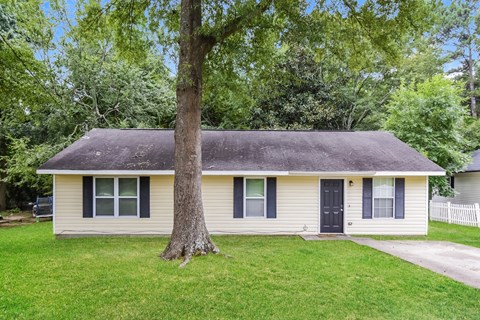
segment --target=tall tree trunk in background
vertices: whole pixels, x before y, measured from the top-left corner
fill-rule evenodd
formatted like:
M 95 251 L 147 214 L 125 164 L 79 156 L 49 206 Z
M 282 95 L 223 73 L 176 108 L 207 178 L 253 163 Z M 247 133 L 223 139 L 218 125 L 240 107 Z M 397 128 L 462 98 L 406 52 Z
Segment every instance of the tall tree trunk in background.
M 0 180 L 0 212 L 6 210 L 6 191 L 7 187 L 6 183 Z M 5 155 L 6 155 L 7 147 L 4 132 L 0 132 L 0 134 L 4 136 L 0 138 L 0 157 Z M 5 169 L 5 162 L 0 158 L 0 169 Z M 6 178 L 4 174 L 0 173 L 0 179 Z
M 200 33 L 201 21 L 201 0 L 183 0 L 181 4 L 180 35 L 180 50 L 176 93 L 177 97 L 177 110 L 175 132 L 175 153 L 174 202 L 174 224 L 171 239 L 161 257 L 168 260 L 185 257 L 184 265 L 193 255 L 219 251 L 211 240 L 205 224 L 202 201 L 201 183 L 202 171 L 201 136 L 201 108 L 202 86 L 202 73 L 203 63 L 208 50 Z
M 6 209 L 6 183 L 0 181 L 0 212 L 5 211 Z
M 470 44 L 468 50 L 469 50 L 468 63 L 469 83 L 470 105 L 470 110 L 471 116 L 477 118 L 476 101 L 475 88 L 474 67 L 474 63 L 472 49 L 472 44 Z

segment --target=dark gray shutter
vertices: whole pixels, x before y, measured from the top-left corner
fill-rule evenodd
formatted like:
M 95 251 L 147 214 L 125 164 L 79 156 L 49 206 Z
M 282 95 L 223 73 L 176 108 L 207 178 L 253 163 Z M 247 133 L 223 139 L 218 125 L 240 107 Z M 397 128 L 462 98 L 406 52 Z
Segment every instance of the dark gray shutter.
M 404 219 L 405 195 L 405 179 L 403 178 L 395 178 L 395 219 Z
M 267 178 L 267 218 L 276 218 L 276 191 L 277 179 L 274 177 L 270 177 L 272 178 Z
M 150 177 L 140 177 L 140 218 L 150 218 Z
M 243 218 L 243 201 L 244 185 L 243 187 L 244 182 L 244 178 L 242 177 L 234 177 L 234 191 L 233 216 L 235 218 Z
M 373 183 L 373 179 L 371 178 L 363 178 L 363 205 L 362 218 L 365 219 L 372 219 L 372 213 Z
M 83 194 L 83 218 L 93 218 L 93 177 L 91 176 L 83 176 L 83 186 L 82 190 Z

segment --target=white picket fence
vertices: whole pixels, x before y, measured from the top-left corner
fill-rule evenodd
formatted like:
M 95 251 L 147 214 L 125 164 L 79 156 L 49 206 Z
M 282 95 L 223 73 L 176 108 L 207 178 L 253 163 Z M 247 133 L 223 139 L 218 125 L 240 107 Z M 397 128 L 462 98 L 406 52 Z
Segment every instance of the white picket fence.
M 480 227 L 480 207 L 478 203 L 471 205 L 457 204 L 453 204 L 449 202 L 444 203 L 442 202 L 436 202 L 430 201 L 430 220 L 437 221 L 446 222 L 450 224 L 456 224 L 463 225 Z

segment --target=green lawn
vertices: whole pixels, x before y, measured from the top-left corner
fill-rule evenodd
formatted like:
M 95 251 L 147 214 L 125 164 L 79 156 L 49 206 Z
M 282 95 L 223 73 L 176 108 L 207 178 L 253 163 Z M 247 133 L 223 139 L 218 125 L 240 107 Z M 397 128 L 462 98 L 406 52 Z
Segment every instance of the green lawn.
M 230 259 L 220 255 L 195 258 L 185 269 L 178 269 L 178 262 L 163 262 L 156 256 L 166 244 L 166 238 L 94 238 L 55 240 L 51 233 L 51 222 L 0 230 L 0 319 L 248 319 L 480 319 L 480 291 L 382 253 L 348 241 L 327 241 L 307 242 L 297 237 L 255 237 L 227 236 L 214 238 L 222 251 L 234 257 Z
M 453 224 L 449 224 L 441 222 L 437 222 L 429 221 L 429 231 L 428 236 L 417 236 L 413 237 L 397 236 L 372 236 L 371 238 L 382 240 L 387 239 L 402 239 L 425 240 L 434 240 L 449 241 L 472 246 L 480 247 L 480 228 L 463 226 Z

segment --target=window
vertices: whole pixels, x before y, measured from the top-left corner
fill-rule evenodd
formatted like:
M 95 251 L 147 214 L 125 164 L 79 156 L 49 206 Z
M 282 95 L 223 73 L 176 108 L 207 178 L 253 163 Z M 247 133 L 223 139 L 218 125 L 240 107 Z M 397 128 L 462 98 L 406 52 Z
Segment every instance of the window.
M 451 188 L 454 189 L 455 187 L 455 178 L 454 176 L 450 176 L 449 179 L 449 183 Z
M 138 178 L 105 178 L 95 178 L 94 189 L 94 216 L 101 217 L 138 217 L 139 207 L 138 191 L 139 187 Z
M 373 195 L 374 199 L 373 204 L 373 213 L 374 218 L 394 218 L 394 200 L 395 196 L 394 179 L 392 178 L 373 178 Z
M 265 178 L 245 178 L 245 193 L 244 217 L 265 217 L 266 208 L 265 193 L 266 195 L 265 189 L 266 185 Z
M 114 178 L 95 178 L 95 216 L 115 216 L 115 205 Z

